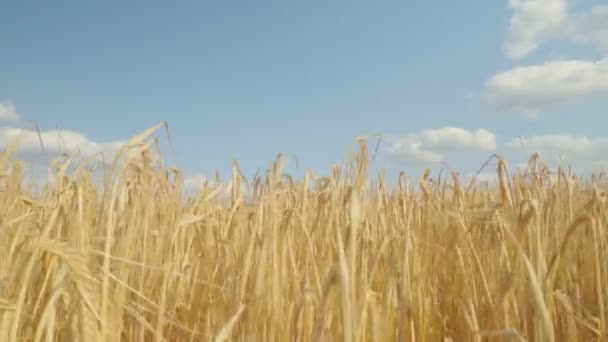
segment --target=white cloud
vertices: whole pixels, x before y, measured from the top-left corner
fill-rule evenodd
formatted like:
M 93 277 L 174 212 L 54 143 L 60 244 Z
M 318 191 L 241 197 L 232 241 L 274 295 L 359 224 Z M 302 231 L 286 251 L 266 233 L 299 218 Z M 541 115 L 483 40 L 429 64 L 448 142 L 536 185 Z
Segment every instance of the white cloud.
M 204 175 L 198 174 L 193 174 L 184 178 L 182 188 L 187 196 L 198 196 L 207 184 L 210 189 L 219 190 L 213 199 L 220 201 L 218 202 L 229 205 L 232 197 L 232 191 L 233 185 L 232 181 L 218 183 L 216 180 L 210 179 Z M 240 186 L 240 191 L 243 200 L 247 201 L 251 200 L 253 193 L 247 184 L 244 181 Z
M 19 116 L 13 103 L 7 100 L 0 102 L 0 120 L 7 121 L 13 121 L 18 120 Z
M 506 54 L 512 58 L 522 58 L 538 48 L 542 41 L 548 38 L 552 35 L 563 25 L 567 18 L 568 13 L 566 0 L 509 0 L 509 6 L 514 12 L 503 48 Z
M 443 155 L 423 148 L 421 142 L 412 137 L 407 136 L 400 138 L 388 138 L 392 145 L 386 150 L 392 155 L 401 160 L 417 163 L 433 163 L 443 161 Z
M 412 133 L 401 136 L 390 136 L 386 139 L 391 145 L 387 148 L 387 152 L 395 157 L 408 162 L 419 163 L 432 163 L 439 162 L 444 160 L 444 153 L 460 151 L 493 151 L 496 147 L 496 138 L 494 134 L 484 129 L 480 129 L 474 132 L 468 131 L 462 128 L 450 127 L 445 127 L 437 129 L 429 129 L 416 133 Z
M 562 162 L 581 168 L 596 168 L 605 165 L 608 161 L 608 138 L 591 138 L 581 135 L 560 134 L 546 135 L 525 137 L 514 139 L 506 145 L 513 150 L 517 150 L 527 155 L 538 153 L 540 157 L 551 163 L 555 164 Z
M 487 130 L 485 129 L 479 129 L 474 132 L 470 132 L 462 128 L 450 127 L 445 127 L 437 129 L 431 129 L 423 130 L 420 135 L 423 144 L 432 148 L 446 152 L 452 150 L 483 150 L 487 151 L 494 150 L 496 147 L 495 135 Z
M 572 43 L 588 45 L 608 50 L 608 5 L 596 5 L 589 9 L 576 12 L 569 11 L 567 0 L 509 0 L 509 7 L 513 10 L 513 14 L 503 47 L 504 52 L 511 58 L 522 58 L 537 50 L 543 42 L 552 40 L 559 41 L 567 41 Z
M 193 175 L 186 177 L 183 181 L 183 187 L 186 192 L 198 193 L 204 189 L 205 183 L 209 184 L 210 186 L 214 186 L 216 182 L 209 180 L 205 175 Z
M 41 131 L 10 127 L 0 127 L 0 148 L 4 148 L 16 139 L 19 139 L 19 150 L 23 153 L 31 155 L 41 155 L 45 154 L 56 155 L 64 153 L 70 155 L 84 157 L 88 157 L 102 153 L 107 162 L 112 161 L 115 155 L 125 142 L 121 141 L 96 142 L 81 134 L 70 130 L 51 130 Z
M 97 142 L 80 133 L 70 130 L 38 130 L 6 126 L 0 126 L 0 149 L 6 148 L 13 141 L 18 140 L 18 148 L 21 153 L 35 159 L 48 159 L 45 157 L 56 157 L 61 154 L 66 154 L 71 156 L 84 158 L 96 155 L 101 154 L 106 162 L 111 162 L 120 148 L 125 144 L 125 141 L 115 141 Z M 19 116 L 14 105 L 11 101 L 6 100 L 0 103 L 0 120 L 11 121 L 19 120 Z M 133 156 L 132 150 L 130 155 Z
M 563 60 L 559 59 L 536 65 L 521 66 L 496 74 L 487 81 L 485 87 L 486 100 L 496 109 L 500 111 L 518 112 L 534 118 L 541 112 L 550 108 L 590 97 L 608 94 L 608 58 L 598 61 L 581 59 Z M 505 54 L 512 58 L 523 58 L 535 51 L 546 41 L 557 41 L 590 46 L 608 54 L 608 5 L 604 4 L 581 9 L 573 9 L 569 0 L 509 0 L 508 4 L 513 13 L 503 47 Z
M 517 67 L 508 71 L 497 74 L 486 82 L 485 91 L 486 98 L 493 107 L 500 111 L 511 111 L 522 112 L 532 116 L 536 115 L 541 111 L 562 104 L 598 95 L 608 94 L 608 58 L 597 62 L 581 60 L 560 60 L 550 61 L 540 65 Z

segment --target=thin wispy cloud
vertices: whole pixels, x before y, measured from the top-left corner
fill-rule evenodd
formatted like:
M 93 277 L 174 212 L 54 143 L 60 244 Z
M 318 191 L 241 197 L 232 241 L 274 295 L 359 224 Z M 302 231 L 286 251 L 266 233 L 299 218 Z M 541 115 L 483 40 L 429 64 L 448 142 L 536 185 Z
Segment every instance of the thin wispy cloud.
M 507 148 L 525 155 L 530 155 L 537 152 L 541 158 L 553 163 L 571 163 L 581 168 L 590 169 L 608 165 L 608 138 L 591 138 L 583 135 L 561 134 L 549 134 L 523 137 L 514 139 L 507 143 Z
M 561 29 L 560 35 L 575 43 L 596 47 L 605 53 L 608 53 L 608 5 L 597 5 L 593 7 L 589 11 L 572 14 L 567 22 Z
M 16 109 L 14 105 L 11 101 L 7 100 L 5 100 L 0 102 L 0 121 L 14 121 L 18 120 L 19 116 Z

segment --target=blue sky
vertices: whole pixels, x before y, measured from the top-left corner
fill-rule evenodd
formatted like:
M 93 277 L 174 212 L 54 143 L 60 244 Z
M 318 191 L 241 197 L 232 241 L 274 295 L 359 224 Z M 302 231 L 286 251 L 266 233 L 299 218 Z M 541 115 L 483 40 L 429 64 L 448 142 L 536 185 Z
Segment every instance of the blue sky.
M 117 1 L 36 3 L 24 1 L 0 4 L 0 118 L 4 118 L 0 144 L 17 129 L 31 130 L 34 122 L 49 135 L 67 132 L 75 143 L 92 143 L 91 151 L 106 150 L 134 134 L 161 121 L 169 122 L 174 151 L 166 150 L 168 161 L 191 175 L 211 175 L 216 168 L 227 178 L 231 161 L 237 159 L 247 175 L 267 166 L 279 152 L 298 155 L 301 165 L 326 174 L 332 164 L 341 162 L 359 135 L 376 132 L 386 135 L 374 167 L 413 172 L 442 160 L 465 174 L 477 169 L 492 153 L 499 152 L 517 164 L 528 154 L 538 150 L 551 161 L 561 152 L 582 168 L 596 167 L 608 160 L 608 138 L 605 133 L 608 83 L 608 7 L 599 1 L 545 0 L 513 0 L 509 1 L 427 2 L 312 1 L 206 2 Z M 513 140 L 520 136 L 525 140 L 525 151 L 514 147 Z

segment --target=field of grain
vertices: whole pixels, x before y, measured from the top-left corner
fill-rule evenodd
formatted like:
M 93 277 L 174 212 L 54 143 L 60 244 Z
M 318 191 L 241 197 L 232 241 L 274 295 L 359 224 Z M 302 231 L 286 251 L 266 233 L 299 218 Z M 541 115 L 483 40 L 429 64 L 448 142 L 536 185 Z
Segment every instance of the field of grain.
M 496 186 L 467 182 L 454 173 L 407 183 L 402 176 L 394 187 L 386 179 L 368 174 L 369 151 L 364 139 L 358 157 L 322 177 L 309 173 L 299 181 L 283 174 L 281 157 L 273 163 L 266 174 L 245 181 L 235 164 L 231 192 L 217 185 L 210 185 L 193 198 L 185 199 L 180 171 L 155 167 L 147 154 L 154 128 L 134 137 L 124 148 L 139 150 L 113 165 L 103 187 L 94 183 L 86 167 L 68 167 L 66 159 L 54 166 L 54 183 L 40 193 L 31 193 L 23 182 L 20 162 L 14 158 L 14 146 L 9 146 L 0 159 L 4 187 L 0 193 L 0 341 L 499 341 L 596 341 L 607 339 L 607 216 L 603 178 L 577 179 L 563 169 L 548 170 L 535 155 L 526 173 L 512 173 L 499 156 L 493 158 L 498 180 Z

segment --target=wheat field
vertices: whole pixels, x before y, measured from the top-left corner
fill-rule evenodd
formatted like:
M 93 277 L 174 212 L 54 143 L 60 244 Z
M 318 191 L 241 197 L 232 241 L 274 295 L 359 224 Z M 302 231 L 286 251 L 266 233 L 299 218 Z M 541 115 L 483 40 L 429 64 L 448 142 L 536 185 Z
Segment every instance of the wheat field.
M 0 195 L 0 341 L 24 341 L 602 341 L 607 339 L 606 300 L 608 293 L 606 240 L 607 215 L 602 175 L 580 180 L 564 169 L 549 170 L 536 155 L 531 158 L 527 172 L 511 173 L 504 159 L 495 156 L 496 185 L 465 181 L 452 172 L 432 180 L 428 173 L 414 183 L 401 176 L 393 187 L 383 176 L 368 175 L 369 152 L 366 141 L 361 138 L 359 155 L 322 177 L 309 172 L 299 181 L 283 173 L 281 156 L 271 164 L 267 173 L 246 181 L 235 163 L 230 188 L 211 183 L 195 196 L 186 199 L 180 171 L 154 165 L 149 154 L 158 125 L 134 137 L 125 146 L 100 187 L 85 166 L 70 167 L 65 157 L 53 165 L 54 181 L 40 192 L 32 192 L 23 180 L 23 165 L 15 156 L 17 142 L 6 149 L 0 158 L 4 188 Z

